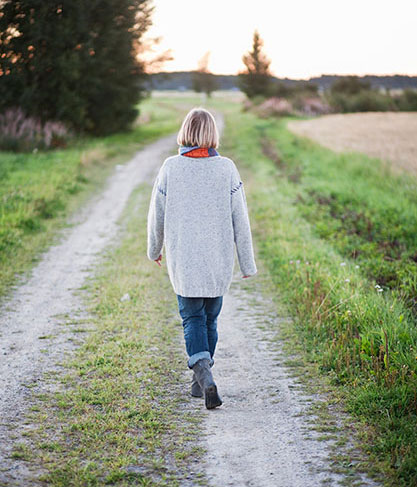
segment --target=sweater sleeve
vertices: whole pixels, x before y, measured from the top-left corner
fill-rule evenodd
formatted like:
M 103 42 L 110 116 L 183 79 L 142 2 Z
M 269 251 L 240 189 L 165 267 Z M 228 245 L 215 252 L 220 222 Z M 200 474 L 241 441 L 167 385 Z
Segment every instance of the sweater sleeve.
M 243 185 L 238 170 L 233 163 L 231 195 L 232 220 L 233 224 L 234 236 L 238 258 L 240 268 L 243 276 L 248 276 L 256 274 L 257 270 L 254 254 L 250 224 L 245 193 Z
M 165 209 L 167 189 L 166 186 L 166 178 L 163 164 L 160 169 L 153 186 L 148 213 L 147 226 L 147 255 L 150 260 L 156 260 L 162 252 L 162 249 L 164 241 L 164 227 Z

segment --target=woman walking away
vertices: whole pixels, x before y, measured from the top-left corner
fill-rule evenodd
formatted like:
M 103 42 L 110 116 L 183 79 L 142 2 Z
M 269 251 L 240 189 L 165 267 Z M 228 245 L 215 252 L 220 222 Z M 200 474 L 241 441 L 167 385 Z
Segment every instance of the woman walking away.
M 193 396 L 204 397 L 206 408 L 211 409 L 222 404 L 211 371 L 217 340 L 217 318 L 221 310 L 224 294 L 229 290 L 233 273 L 235 243 L 240 268 L 243 279 L 257 273 L 253 249 L 246 199 L 240 175 L 233 161 L 217 152 L 219 138 L 215 120 L 209 111 L 196 107 L 187 114 L 178 133 L 179 154 L 167 158 L 162 165 L 154 183 L 149 209 L 147 226 L 148 234 L 147 257 L 161 266 L 163 244 L 165 248 L 168 274 L 178 301 L 179 313 L 182 319 L 189 368 L 194 371 L 191 392 Z

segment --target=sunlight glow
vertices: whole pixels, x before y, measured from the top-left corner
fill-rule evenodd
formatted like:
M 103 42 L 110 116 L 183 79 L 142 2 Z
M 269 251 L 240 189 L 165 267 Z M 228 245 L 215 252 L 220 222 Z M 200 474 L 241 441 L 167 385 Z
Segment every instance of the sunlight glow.
M 213 0 L 209 2 L 200 0 L 155 0 L 154 24 L 150 31 L 151 36 L 163 36 L 158 51 L 171 49 L 174 60 L 166 63 L 162 70 L 171 71 L 196 69 L 199 60 L 207 50 L 211 52 L 209 67 L 212 72 L 219 74 L 235 74 L 243 68 L 241 57 L 251 46 L 253 32 L 256 27 L 265 43 L 264 50 L 272 61 L 271 68 L 273 74 L 280 77 L 305 78 L 322 74 L 417 74 L 417 29 L 415 24 L 417 17 L 417 2 L 413 0 L 315 0 L 293 0 L 289 1 L 259 0 L 255 2 L 232 0 Z

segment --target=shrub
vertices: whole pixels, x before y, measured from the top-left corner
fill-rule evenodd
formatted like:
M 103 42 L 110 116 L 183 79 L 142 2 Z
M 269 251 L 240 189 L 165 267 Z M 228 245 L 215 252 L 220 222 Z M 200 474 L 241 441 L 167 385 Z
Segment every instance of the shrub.
M 318 96 L 314 97 L 299 96 L 294 99 L 293 104 L 298 113 L 302 115 L 311 115 L 309 116 L 321 115 L 331 113 L 332 110 L 329 104 Z
M 23 110 L 19 108 L 10 108 L 0 115 L 0 149 L 18 152 L 24 152 L 31 151 L 35 149 L 45 149 L 65 146 L 70 134 L 63 122 L 49 121 L 43 124 L 38 118 L 28 117 L 24 114 Z
M 278 81 L 280 82 L 271 83 L 269 87 L 268 92 L 269 97 L 274 97 L 291 99 L 300 96 L 313 96 L 318 94 L 318 85 L 311 82 L 299 82 L 288 84 L 282 81 Z
M 362 80 L 356 76 L 349 76 L 335 80 L 330 89 L 332 95 L 341 94 L 352 95 L 357 94 L 363 90 L 370 90 L 371 86 L 369 82 Z
M 396 110 L 396 106 L 391 96 L 379 92 L 375 90 L 362 90 L 354 94 L 338 93 L 331 93 L 327 98 L 330 105 L 336 111 L 344 113 L 353 112 L 382 111 L 387 111 Z
M 284 98 L 273 97 L 266 100 L 255 109 L 256 112 L 260 117 L 265 118 L 273 116 L 281 116 L 290 115 L 294 112 L 292 104 Z
M 395 104 L 400 111 L 417 111 L 417 91 L 410 89 L 405 89 L 402 94 L 394 99 Z

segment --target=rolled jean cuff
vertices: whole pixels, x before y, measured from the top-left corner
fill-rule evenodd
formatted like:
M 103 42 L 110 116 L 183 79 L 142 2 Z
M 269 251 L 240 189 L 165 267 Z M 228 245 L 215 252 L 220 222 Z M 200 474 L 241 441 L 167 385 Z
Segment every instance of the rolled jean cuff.
M 202 351 L 194 354 L 189 357 L 188 362 L 188 366 L 190 369 L 201 359 L 209 359 L 210 361 L 210 366 L 214 365 L 214 360 L 210 357 L 210 352 L 206 351 Z

